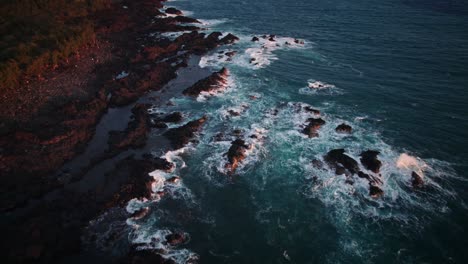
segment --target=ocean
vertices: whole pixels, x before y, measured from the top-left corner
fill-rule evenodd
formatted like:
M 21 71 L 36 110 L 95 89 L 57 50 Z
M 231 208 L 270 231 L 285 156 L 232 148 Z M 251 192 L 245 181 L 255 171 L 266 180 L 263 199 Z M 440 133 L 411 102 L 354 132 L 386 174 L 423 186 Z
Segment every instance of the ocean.
M 236 45 L 221 47 L 205 56 L 192 58 L 189 67 L 180 71 L 178 80 L 168 86 L 180 86 L 185 75 L 190 75 L 196 67 L 200 72 L 217 71 L 226 66 L 230 72 L 226 90 L 222 93 L 206 94 L 195 99 L 177 93 L 168 98 L 173 104 L 166 106 L 155 105 L 154 111 L 165 112 L 181 111 L 189 120 L 207 115 L 208 120 L 197 140 L 182 150 L 164 153 L 154 146 L 153 155 L 165 157 L 177 165 L 172 173 L 154 172 L 149 175 L 155 178 L 154 191 L 165 189 L 171 194 L 151 201 L 131 200 L 126 211 L 133 212 L 143 207 L 151 207 L 149 216 L 139 220 L 128 219 L 126 224 L 131 228 L 129 240 L 141 247 L 160 250 L 162 255 L 179 263 L 190 263 L 197 258 L 200 263 L 461 263 L 468 258 L 466 250 L 468 231 L 468 173 L 468 3 L 463 1 L 339 0 L 244 1 L 240 0 L 180 0 L 166 3 L 203 22 L 208 31 L 231 32 L 241 39 Z M 346 154 L 358 161 L 360 153 L 367 150 L 379 151 L 383 196 L 377 199 L 370 197 L 368 181 L 354 176 L 352 185 L 344 175 L 314 166 L 312 160 L 321 160 L 332 149 L 345 149 Z M 251 146 L 246 158 L 234 174 L 227 173 L 225 166 L 231 142 L 240 136 Z M 317 138 L 309 138 L 301 132 L 307 119 L 316 116 L 302 109 L 306 107 L 318 109 L 325 122 Z M 163 244 L 164 237 L 175 230 L 186 233 L 190 238 L 189 242 L 176 248 Z M 412 188 L 412 171 L 422 175 L 425 185 L 421 188 Z M 336 133 L 335 128 L 344 122 L 353 128 L 351 135 Z M 173 185 L 165 180 L 178 175 L 182 181 Z M 237 51 L 231 60 L 219 51 Z M 255 35 L 260 41 L 251 41 Z

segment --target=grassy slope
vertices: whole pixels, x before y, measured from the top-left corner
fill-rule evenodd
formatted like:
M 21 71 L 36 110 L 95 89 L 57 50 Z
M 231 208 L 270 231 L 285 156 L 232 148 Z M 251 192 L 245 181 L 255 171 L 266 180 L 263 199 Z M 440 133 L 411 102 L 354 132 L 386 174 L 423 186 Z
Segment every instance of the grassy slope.
M 55 67 L 77 51 L 79 47 L 95 42 L 94 24 L 87 17 L 94 11 L 104 8 L 109 4 L 110 0 L 0 0 L 0 92 L 5 92 L 9 89 L 18 89 L 23 81 L 39 77 L 44 70 Z

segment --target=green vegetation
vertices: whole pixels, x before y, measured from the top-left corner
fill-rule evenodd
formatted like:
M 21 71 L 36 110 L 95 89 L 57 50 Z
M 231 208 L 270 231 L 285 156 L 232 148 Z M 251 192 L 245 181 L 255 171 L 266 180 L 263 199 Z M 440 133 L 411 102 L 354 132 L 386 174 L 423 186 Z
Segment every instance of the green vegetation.
M 32 77 L 40 75 L 46 67 L 54 67 L 61 61 L 66 60 L 80 47 L 95 42 L 94 26 L 89 17 L 94 11 L 107 7 L 111 0 L 0 0 L 0 85 L 1 89 L 18 87 L 21 75 Z

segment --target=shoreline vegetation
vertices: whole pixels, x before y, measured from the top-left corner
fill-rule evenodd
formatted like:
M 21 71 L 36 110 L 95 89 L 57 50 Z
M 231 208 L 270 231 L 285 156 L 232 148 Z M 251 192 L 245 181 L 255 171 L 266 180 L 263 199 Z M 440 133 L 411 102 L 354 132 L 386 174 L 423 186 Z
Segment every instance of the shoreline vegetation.
M 183 16 L 181 11 L 173 8 L 163 9 L 164 0 L 76 0 L 72 1 L 56 0 L 4 1 L 0 4 L 0 106 L 0 156 L 2 231 L 7 263 L 55 263 L 70 260 L 77 256 L 82 259 L 93 260 L 96 256 L 82 256 L 85 246 L 81 238 L 89 221 L 112 207 L 123 209 L 131 198 L 150 198 L 148 173 L 157 169 L 166 170 L 171 168 L 171 163 L 144 153 L 137 156 L 127 150 L 142 148 L 145 144 L 151 127 L 155 127 L 148 113 L 149 105 L 136 103 L 139 98 L 151 91 L 158 91 L 177 76 L 177 70 L 187 66 L 191 55 L 202 55 L 219 46 L 232 44 L 239 39 L 233 35 L 214 32 L 210 34 L 202 33 L 198 20 Z M 124 131 L 109 131 L 105 150 L 81 170 L 57 175 L 63 165 L 84 151 L 95 134 L 97 125 L 108 109 L 132 105 L 131 117 Z M 101 162 L 110 160 L 126 151 L 128 155 L 116 162 L 115 169 L 105 175 L 107 184 L 89 187 L 86 192 L 73 189 L 72 184 L 78 182 L 92 168 Z M 137 251 L 129 244 L 118 256 L 99 256 L 104 263 L 142 263 L 150 260 L 155 263 L 172 263 L 153 251 Z M 171 146 L 185 146 L 201 128 L 206 118 L 183 121 L 170 138 Z M 174 113 L 158 121 L 161 126 L 166 122 L 182 122 L 181 113 Z M 165 32 L 182 32 L 174 39 L 153 36 Z
M 58 68 L 60 64 L 68 63 L 70 56 L 79 54 L 79 49 L 87 45 L 95 45 L 96 37 L 95 26 L 90 16 L 99 10 L 110 7 L 111 0 L 85 1 L 37 0 L 33 1 L 21 0 L 19 1 L 7 1 L 0 7 L 0 31 L 2 36 L 0 62 L 0 83 L 1 87 L 20 88 L 23 82 L 33 81 L 35 78 L 40 79 L 43 72 L 47 70 Z

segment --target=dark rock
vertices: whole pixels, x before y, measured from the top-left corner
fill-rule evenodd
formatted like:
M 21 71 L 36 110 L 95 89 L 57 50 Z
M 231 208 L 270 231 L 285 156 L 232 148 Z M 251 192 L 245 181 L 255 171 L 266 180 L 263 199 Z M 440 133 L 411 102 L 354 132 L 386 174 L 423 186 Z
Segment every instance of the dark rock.
M 313 160 L 312 161 L 313 168 L 314 167 L 318 169 L 323 169 L 324 165 L 322 161 L 318 159 L 315 159 Z
M 309 138 L 318 137 L 318 131 L 325 123 L 325 121 L 323 119 L 319 118 L 311 118 L 309 119 L 308 120 L 309 124 L 304 128 L 303 133 L 309 136 Z
M 166 160 L 167 159 L 159 158 L 152 158 L 150 160 L 153 165 L 154 169 L 161 170 L 166 172 L 170 172 L 171 171 L 175 168 L 175 164 Z
M 172 8 L 167 8 L 165 11 L 165 13 L 170 14 L 181 16 L 183 14 L 182 11 L 179 10 L 175 8 L 170 7 Z
M 175 113 L 172 113 L 159 120 L 160 121 L 168 123 L 178 123 L 182 121 L 183 120 L 183 116 L 182 113 L 178 112 L 173 112 Z
M 412 184 L 413 188 L 419 188 L 423 187 L 424 183 L 423 179 L 420 175 L 413 171 L 411 176 L 412 178 Z
M 351 175 L 355 174 L 359 171 L 359 167 L 357 161 L 356 161 L 352 158 L 344 154 L 346 150 L 342 149 L 337 149 L 329 151 L 325 156 L 324 159 L 327 164 L 332 168 L 337 168 L 340 166 L 344 167 Z
M 360 160 L 362 164 L 363 164 L 365 168 L 375 173 L 379 173 L 382 165 L 381 161 L 377 159 L 377 157 L 380 153 L 381 152 L 370 150 L 366 150 L 368 151 L 365 151 L 360 154 L 361 158 Z
M 145 207 L 135 212 L 131 215 L 132 218 L 137 220 L 140 219 L 144 218 L 149 212 L 150 211 L 148 207 Z
M 224 141 L 224 133 L 221 132 L 217 134 L 214 136 L 214 141 L 219 141 L 217 142 L 221 141 Z
M 232 57 L 237 54 L 237 51 L 232 51 L 230 52 L 226 52 L 225 55 L 231 58 Z
M 167 178 L 167 182 L 172 184 L 176 184 L 180 182 L 180 177 L 176 176 L 172 177 L 168 179 Z
M 183 233 L 182 233 L 176 232 L 178 233 L 173 233 L 166 236 L 165 238 L 167 243 L 172 246 L 175 246 L 183 244 L 187 241 L 187 236 Z
M 259 40 L 259 38 L 255 36 L 254 36 L 251 41 L 254 42 L 258 42 Z
M 197 120 L 192 121 L 180 127 L 170 129 L 163 134 L 170 142 L 173 149 L 179 149 L 183 147 L 191 141 L 195 137 L 195 133 L 199 131 L 204 123 L 208 119 L 205 116 Z
M 319 115 L 320 113 L 320 111 L 309 106 L 304 106 L 303 108 L 305 111 L 310 112 L 316 115 Z
M 228 113 L 232 116 L 240 116 L 240 113 L 236 111 L 232 110 L 228 110 Z
M 231 44 L 237 41 L 239 41 L 239 38 L 236 36 L 230 33 L 224 37 L 220 40 L 221 43 L 226 44 Z
M 240 139 L 235 139 L 237 140 L 233 141 L 231 146 L 227 154 L 228 159 L 228 163 L 225 167 L 228 169 L 228 173 L 233 174 L 239 165 L 239 163 L 243 161 L 246 157 L 248 153 L 246 153 L 250 146 L 246 145 L 246 144 L 244 140 Z
M 166 123 L 162 122 L 155 122 L 153 125 L 152 123 L 152 127 L 156 128 L 165 129 L 163 128 L 168 128 L 168 125 Z
M 369 190 L 369 194 L 371 197 L 376 199 L 381 197 L 384 193 L 384 191 L 378 186 L 370 184 Z
M 352 133 L 352 127 L 344 123 L 343 123 L 339 125 L 338 125 L 335 130 L 338 133 L 348 134 Z
M 216 72 L 212 74 L 208 77 L 197 82 L 195 84 L 188 88 L 183 91 L 184 96 L 185 95 L 192 96 L 197 96 L 202 92 L 211 92 L 218 91 L 224 89 L 227 83 L 227 78 L 230 72 L 226 69 L 228 68 L 224 68 L 217 72 Z

